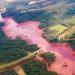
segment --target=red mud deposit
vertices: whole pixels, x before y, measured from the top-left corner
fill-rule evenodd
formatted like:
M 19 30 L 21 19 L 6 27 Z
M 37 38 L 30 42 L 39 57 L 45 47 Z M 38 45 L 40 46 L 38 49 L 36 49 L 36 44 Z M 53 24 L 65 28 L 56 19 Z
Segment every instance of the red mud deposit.
M 38 28 L 38 27 L 41 23 L 38 21 L 28 21 L 21 23 L 19 23 L 19 24 L 15 22 L 12 18 L 7 18 L 3 20 L 5 21 L 5 25 L 5 27 L 4 25 L 3 30 L 8 37 L 11 37 L 11 39 L 16 39 L 16 37 L 20 37 L 22 39 L 27 41 L 28 43 L 33 44 L 37 44 L 38 46 L 38 48 L 39 46 L 41 50 L 53 52 L 56 54 L 56 61 L 51 65 L 53 66 L 49 67 L 49 70 L 55 71 L 59 73 L 61 74 L 59 75 L 75 75 L 74 71 L 75 73 L 75 56 L 72 51 L 72 50 L 69 45 L 62 44 L 58 43 L 60 44 L 50 43 L 48 43 L 47 40 L 45 40 L 42 36 L 43 30 Z
M 56 57 L 56 61 L 54 62 L 51 67 L 49 67 L 49 70 L 55 71 L 59 73 L 59 75 L 75 75 L 75 61 L 73 61 L 64 57 L 63 55 L 57 55 L 57 57 Z M 67 44 L 65 43 L 60 44 L 60 43 L 52 43 L 52 46 L 58 50 L 60 49 L 60 50 L 63 50 L 63 51 L 61 51 L 61 54 L 66 53 L 65 55 L 68 56 L 67 50 L 68 52 L 71 52 L 71 47 Z M 72 58 L 72 55 L 71 58 Z M 64 50 L 65 50 L 65 51 Z M 63 52 L 64 51 L 64 52 Z M 75 57 L 75 56 L 74 56 Z

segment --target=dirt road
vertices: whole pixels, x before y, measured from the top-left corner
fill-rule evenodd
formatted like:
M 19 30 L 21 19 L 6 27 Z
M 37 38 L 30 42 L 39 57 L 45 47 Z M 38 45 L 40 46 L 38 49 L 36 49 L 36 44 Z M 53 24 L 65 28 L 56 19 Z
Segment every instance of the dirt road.
M 60 39 L 65 39 L 66 35 L 73 34 L 75 31 L 75 25 L 67 29 L 57 37 Z
M 73 55 L 72 48 L 71 50 L 70 46 L 65 47 L 64 44 L 58 44 L 60 45 L 53 44 L 52 46 L 52 44 L 47 42 L 47 40 L 45 40 L 42 36 L 43 30 L 38 28 L 38 27 L 41 23 L 38 21 L 27 21 L 23 23 L 19 23 L 19 24 L 15 22 L 12 18 L 8 18 L 4 19 L 6 24 L 5 25 L 3 28 L 3 30 L 7 36 L 12 38 L 13 39 L 14 39 L 19 36 L 21 39 L 25 40 L 30 44 L 37 44 L 39 48 L 40 46 L 41 50 L 54 52 L 55 53 L 57 58 L 55 63 L 52 65 L 54 68 L 54 70 L 51 66 L 51 70 L 57 71 L 59 73 L 63 75 L 66 75 L 67 72 L 69 73 L 67 75 L 72 75 L 72 73 L 73 69 L 75 72 L 75 55 Z M 66 61 L 68 65 L 69 62 L 73 62 L 69 64 L 69 69 L 60 71 L 61 68 L 62 70 L 61 64 L 62 66 L 64 62 L 65 63 Z M 69 71 L 70 69 L 71 71 Z

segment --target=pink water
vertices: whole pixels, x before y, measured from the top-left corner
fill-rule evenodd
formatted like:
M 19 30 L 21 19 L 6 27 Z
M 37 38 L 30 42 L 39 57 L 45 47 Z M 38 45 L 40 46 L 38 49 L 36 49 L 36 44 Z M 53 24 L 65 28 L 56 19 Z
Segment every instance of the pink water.
M 7 36 L 11 38 L 12 39 L 16 39 L 16 37 L 20 37 L 21 39 L 25 40 L 30 44 L 37 44 L 38 46 L 39 48 L 40 46 L 40 50 L 46 51 L 50 51 L 55 53 L 57 58 L 56 59 L 55 63 L 53 63 L 52 67 L 49 68 L 49 70 L 52 70 L 58 72 L 63 75 L 75 75 L 74 73 L 75 71 L 75 56 L 71 48 L 68 44 L 63 44 L 57 43 L 59 44 L 53 43 L 48 43 L 47 40 L 46 40 L 42 37 L 43 31 L 43 30 L 38 28 L 38 27 L 41 23 L 38 21 L 28 21 L 21 23 L 17 23 L 11 18 L 5 18 L 4 20 L 6 24 L 5 25 L 3 28 L 3 30 Z M 64 68 L 62 66 L 65 62 L 68 66 L 65 70 L 61 69 Z

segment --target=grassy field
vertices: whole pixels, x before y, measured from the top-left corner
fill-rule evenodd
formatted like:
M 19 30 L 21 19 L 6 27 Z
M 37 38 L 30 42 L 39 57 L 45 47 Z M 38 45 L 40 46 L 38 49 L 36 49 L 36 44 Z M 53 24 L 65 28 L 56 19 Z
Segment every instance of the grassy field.
M 67 27 L 60 24 L 56 24 L 58 25 L 55 25 L 51 27 L 48 28 L 53 31 L 54 31 L 54 34 L 57 35 L 61 34 L 66 28 L 67 30 Z
M 65 30 L 69 27 L 67 27 L 61 24 L 56 24 L 58 25 L 49 26 L 49 27 L 45 29 L 44 33 L 44 37 L 49 40 L 51 40 L 55 38 Z

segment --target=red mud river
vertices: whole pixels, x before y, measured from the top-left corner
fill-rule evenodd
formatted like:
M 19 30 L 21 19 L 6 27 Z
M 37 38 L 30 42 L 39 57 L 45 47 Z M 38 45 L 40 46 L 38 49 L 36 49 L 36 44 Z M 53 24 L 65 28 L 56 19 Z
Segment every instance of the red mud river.
M 51 43 L 47 42 L 47 40 L 42 37 L 43 31 L 43 30 L 38 28 L 38 27 L 41 23 L 38 21 L 28 21 L 21 23 L 17 23 L 11 18 L 6 18 L 4 19 L 5 25 L 3 28 L 3 30 L 7 36 L 12 38 L 13 39 L 17 38 L 15 37 L 19 37 L 24 40 L 25 40 L 30 44 L 37 44 L 38 46 L 39 48 L 40 46 L 40 50 L 54 52 L 56 55 L 56 61 L 51 65 L 53 66 L 49 67 L 50 72 L 51 71 L 55 71 L 59 73 L 61 75 L 75 75 L 75 55 L 72 51 L 71 47 L 67 44 L 65 43 L 60 43 L 62 44 L 58 43 Z

